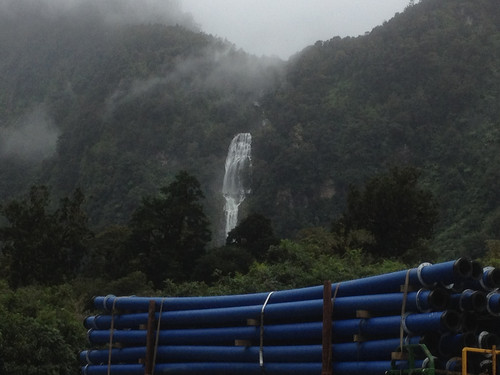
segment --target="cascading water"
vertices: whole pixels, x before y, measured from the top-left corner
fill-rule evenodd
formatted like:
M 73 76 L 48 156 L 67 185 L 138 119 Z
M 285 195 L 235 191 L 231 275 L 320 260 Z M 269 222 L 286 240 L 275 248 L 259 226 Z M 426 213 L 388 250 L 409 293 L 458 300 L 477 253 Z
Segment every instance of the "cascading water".
M 239 133 L 233 139 L 229 147 L 228 153 L 225 164 L 225 172 L 222 190 L 223 195 L 226 201 L 224 206 L 225 222 L 225 233 L 226 237 L 231 230 L 236 226 L 238 218 L 238 210 L 240 205 L 251 190 L 249 186 L 250 182 L 251 162 L 251 140 L 252 138 L 250 133 Z

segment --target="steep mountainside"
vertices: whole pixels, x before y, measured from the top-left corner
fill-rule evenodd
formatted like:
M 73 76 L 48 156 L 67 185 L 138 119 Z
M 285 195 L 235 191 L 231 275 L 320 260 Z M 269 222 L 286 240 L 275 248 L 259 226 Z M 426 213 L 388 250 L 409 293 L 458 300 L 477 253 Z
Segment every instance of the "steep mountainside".
M 98 5 L 88 2 L 88 9 L 82 13 L 47 14 L 17 10 L 13 15 L 5 11 L 0 26 L 2 36 L 0 74 L 3 84 L 0 96 L 0 130 L 4 136 L 0 146 L 0 197 L 7 198 L 35 181 L 49 184 L 57 193 L 66 194 L 79 186 L 89 198 L 88 209 L 94 225 L 126 222 L 142 196 L 155 193 L 161 184 L 167 184 L 180 169 L 187 169 L 201 181 L 206 191 L 208 208 L 214 221 L 222 211 L 223 201 L 221 191 L 227 147 L 235 133 L 248 130 L 261 121 L 261 112 L 255 104 L 262 92 L 278 79 L 281 62 L 258 60 L 226 42 L 180 25 L 121 23 L 109 22 Z
M 356 38 L 336 38 L 310 46 L 288 64 L 286 78 L 281 87 L 265 101 L 265 110 L 273 115 L 271 126 L 255 139 L 256 144 L 267 144 L 258 157 L 267 163 L 259 172 L 266 187 L 255 191 L 255 206 L 268 208 L 266 213 L 284 228 L 299 228 L 308 223 L 323 222 L 336 210 L 349 184 L 361 185 L 366 178 L 393 165 L 408 164 L 421 168 L 425 186 L 431 189 L 440 203 L 441 219 L 434 245 L 445 256 L 460 254 L 476 256 L 483 250 L 485 240 L 500 237 L 500 110 L 499 102 L 500 78 L 498 67 L 500 62 L 500 6 L 495 1 L 442 1 L 428 0 L 411 7 L 367 35 Z M 276 202 L 275 206 L 263 204 L 269 201 Z
M 153 193 L 181 169 L 186 169 L 199 179 L 206 193 L 207 210 L 215 232 L 220 229 L 223 201 L 220 193 L 228 144 L 237 132 L 253 133 L 253 194 L 244 202 L 243 215 L 255 211 L 270 217 L 279 236 L 291 236 L 304 226 L 327 225 L 342 211 L 348 184 L 362 185 L 366 179 L 395 165 L 413 165 L 421 168 L 425 187 L 431 189 L 440 203 L 441 219 L 434 244 L 444 257 L 481 254 L 488 239 L 500 239 L 500 70 L 500 7 L 495 0 L 423 0 L 367 34 L 356 38 L 335 38 L 309 46 L 285 63 L 250 56 L 231 44 L 198 31 L 190 19 L 179 13 L 177 18 L 146 23 L 141 18 L 123 22 L 112 21 L 94 0 L 77 12 L 53 12 L 46 8 L 15 7 L 15 3 L 34 4 L 38 2 L 1 0 L 0 23 L 0 199 L 8 199 L 35 183 L 47 183 L 57 194 L 67 194 L 78 186 L 86 193 L 92 225 L 97 227 L 126 221 L 142 196 Z

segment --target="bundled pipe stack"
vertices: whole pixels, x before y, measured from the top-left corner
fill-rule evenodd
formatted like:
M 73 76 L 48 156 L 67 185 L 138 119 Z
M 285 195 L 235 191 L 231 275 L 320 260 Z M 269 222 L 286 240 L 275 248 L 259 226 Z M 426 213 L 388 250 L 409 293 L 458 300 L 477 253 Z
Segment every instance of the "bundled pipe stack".
M 282 374 L 319 375 L 325 372 L 325 366 L 336 375 L 383 374 L 392 369 L 406 369 L 409 365 L 404 356 L 397 357 L 401 345 L 425 343 L 432 354 L 434 365 L 443 369 L 460 370 L 460 357 L 463 346 L 485 348 L 497 345 L 500 334 L 500 270 L 490 267 L 483 268 L 476 262 L 462 258 L 453 261 L 436 264 L 426 263 L 412 269 L 321 286 L 265 293 L 208 297 L 168 297 L 164 298 L 103 296 L 94 298 L 95 307 L 103 313 L 87 317 L 84 322 L 90 343 L 96 348 L 80 352 L 82 374 L 92 375 L 103 374 L 243 374 Z M 491 356 L 474 353 L 469 361 L 469 373 L 478 372 L 491 365 Z M 426 367 L 428 358 L 419 358 L 412 365 Z

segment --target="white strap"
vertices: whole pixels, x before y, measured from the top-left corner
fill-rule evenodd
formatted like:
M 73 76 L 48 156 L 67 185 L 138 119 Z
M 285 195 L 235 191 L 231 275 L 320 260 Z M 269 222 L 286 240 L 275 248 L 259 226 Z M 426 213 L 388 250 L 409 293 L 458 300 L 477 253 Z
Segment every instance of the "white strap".
M 264 366 L 263 352 L 263 348 L 264 324 L 264 312 L 267 305 L 271 296 L 274 292 L 275 291 L 271 291 L 268 295 L 263 305 L 261 310 L 260 325 L 260 340 L 259 359 L 259 363 L 262 370 Z

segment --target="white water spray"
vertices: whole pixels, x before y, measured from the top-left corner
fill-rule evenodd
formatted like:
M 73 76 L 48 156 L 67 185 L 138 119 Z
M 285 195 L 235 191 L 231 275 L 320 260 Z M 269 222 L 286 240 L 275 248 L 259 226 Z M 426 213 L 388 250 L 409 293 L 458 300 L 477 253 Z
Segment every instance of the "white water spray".
M 251 190 L 249 186 L 250 182 L 251 162 L 251 133 L 239 133 L 233 139 L 229 147 L 228 153 L 225 164 L 225 173 L 222 191 L 224 197 L 226 201 L 224 206 L 225 220 L 226 218 L 225 231 L 226 237 L 231 230 L 237 225 L 239 205 L 242 203 L 246 196 Z

